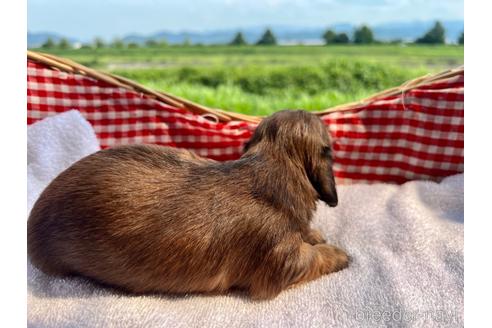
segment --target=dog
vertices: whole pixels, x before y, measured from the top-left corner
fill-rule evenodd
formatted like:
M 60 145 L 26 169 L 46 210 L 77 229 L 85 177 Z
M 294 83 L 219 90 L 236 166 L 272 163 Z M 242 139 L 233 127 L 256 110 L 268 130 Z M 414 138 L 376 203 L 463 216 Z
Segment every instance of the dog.
M 55 178 L 42 193 L 30 213 L 27 232 L 29 257 L 34 265 L 47 274 L 60 276 L 81 275 L 132 293 L 224 293 L 231 289 L 243 289 L 254 299 L 262 300 L 274 298 L 283 290 L 348 267 L 348 255 L 336 246 L 326 244 L 320 232 L 309 228 L 318 199 L 333 207 L 339 203 L 333 174 L 330 139 L 321 120 L 310 112 L 286 110 L 274 114 L 262 120 L 245 146 L 243 156 L 236 161 L 220 162 L 201 158 L 189 151 L 154 145 L 130 145 L 101 150 L 78 161 Z

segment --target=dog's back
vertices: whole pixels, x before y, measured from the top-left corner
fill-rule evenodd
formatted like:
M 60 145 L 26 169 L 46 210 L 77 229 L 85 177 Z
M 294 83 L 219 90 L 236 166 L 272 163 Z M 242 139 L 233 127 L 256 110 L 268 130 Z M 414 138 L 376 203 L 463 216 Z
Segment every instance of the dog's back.
M 115 284 L 134 292 L 141 292 L 158 290 L 180 292 L 186 291 L 227 289 L 232 285 L 241 285 L 241 274 L 252 274 L 247 269 L 255 266 L 251 261 L 260 261 L 262 253 L 268 252 L 269 228 L 279 214 L 265 206 L 258 205 L 250 191 L 252 172 L 243 172 L 250 168 L 239 163 L 234 167 L 199 158 L 189 152 L 155 146 L 130 146 L 101 151 L 78 162 L 57 177 L 42 194 L 31 212 L 28 223 L 28 251 L 33 264 L 50 274 L 81 274 L 109 284 Z M 269 217 L 269 222 L 258 222 L 263 217 Z

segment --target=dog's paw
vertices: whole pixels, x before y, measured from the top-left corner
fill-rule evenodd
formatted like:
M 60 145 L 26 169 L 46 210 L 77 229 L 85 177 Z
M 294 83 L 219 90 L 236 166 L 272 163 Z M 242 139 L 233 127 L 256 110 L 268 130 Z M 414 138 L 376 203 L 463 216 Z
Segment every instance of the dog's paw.
M 348 267 L 349 262 L 349 258 L 347 254 L 341 249 L 337 247 L 332 245 L 323 244 L 319 244 L 315 246 L 318 250 L 322 256 L 323 268 L 324 273 L 330 273 L 339 271 Z

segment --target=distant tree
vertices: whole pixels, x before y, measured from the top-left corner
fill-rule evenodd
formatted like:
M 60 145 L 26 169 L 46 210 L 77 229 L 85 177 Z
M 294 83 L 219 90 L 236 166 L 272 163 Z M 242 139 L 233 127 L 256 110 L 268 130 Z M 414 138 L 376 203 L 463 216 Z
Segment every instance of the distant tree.
M 61 38 L 58 44 L 58 47 L 61 49 L 68 49 L 72 46 L 71 45 L 67 39 L 66 38 L 62 38 L 62 40 Z
M 256 43 L 258 45 L 276 45 L 277 43 L 276 37 L 274 35 L 270 29 L 266 29 L 266 30 L 262 36 Z
M 239 46 L 248 44 L 244 38 L 243 34 L 240 32 L 238 32 L 233 39 L 229 44 L 230 45 Z
M 134 49 L 139 48 L 139 44 L 135 42 L 129 42 L 131 43 L 127 43 L 129 44 L 127 45 L 129 49 Z
M 445 42 L 445 30 L 442 24 L 438 21 L 437 21 L 433 27 L 421 37 L 416 40 L 415 43 L 428 44 L 444 44 Z
M 106 45 L 104 41 L 100 38 L 95 38 L 94 43 L 93 41 L 93 46 L 96 48 L 104 48 Z
M 348 35 L 345 33 L 340 33 L 335 36 L 333 43 L 338 44 L 346 44 L 350 42 Z
M 329 29 L 327 30 L 326 30 L 322 36 L 322 37 L 327 45 L 329 44 L 336 43 L 334 42 L 335 40 L 337 35 L 336 34 L 333 30 Z
M 82 44 L 80 48 L 81 49 L 90 49 L 91 47 L 91 45 L 89 44 Z
M 125 43 L 119 38 L 114 38 L 110 45 L 112 48 L 121 49 L 125 47 Z
M 464 43 L 464 32 L 462 32 L 457 41 L 459 43 L 457 44 L 463 45 Z
M 368 26 L 364 25 L 359 28 L 355 30 L 353 38 L 354 42 L 354 43 L 361 44 L 369 44 L 374 42 L 374 38 L 372 30 L 368 27 Z
M 404 42 L 401 38 L 397 38 L 395 39 L 390 40 L 386 43 L 393 44 L 403 44 Z
M 158 46 L 163 47 L 167 46 L 169 45 L 166 39 L 163 38 L 158 41 Z
M 153 39 L 150 39 L 145 41 L 145 46 L 148 47 L 157 47 L 159 45 L 157 41 Z
M 55 43 L 51 37 L 49 37 L 41 46 L 42 48 L 47 49 L 54 48 L 55 44 Z

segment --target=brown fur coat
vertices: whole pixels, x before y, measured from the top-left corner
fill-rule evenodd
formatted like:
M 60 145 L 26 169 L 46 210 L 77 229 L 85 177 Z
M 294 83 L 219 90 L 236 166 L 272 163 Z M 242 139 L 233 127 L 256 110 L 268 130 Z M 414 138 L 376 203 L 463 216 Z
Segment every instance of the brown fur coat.
M 312 230 L 309 226 L 318 198 L 332 206 L 337 206 L 337 195 L 331 167 L 332 163 L 330 141 L 323 123 L 314 115 L 304 111 L 281 111 L 263 120 L 245 147 L 245 153 L 239 160 L 221 163 L 200 158 L 191 152 L 165 147 L 146 145 L 125 146 L 100 151 L 80 160 L 59 175 L 43 192 L 32 209 L 28 222 L 28 252 L 33 264 L 48 274 L 60 275 L 77 274 L 136 293 L 153 292 L 224 292 L 231 288 L 246 289 L 253 298 L 262 299 L 274 297 L 284 289 L 346 267 L 348 263 L 348 256 L 337 247 L 325 244 L 319 232 Z

